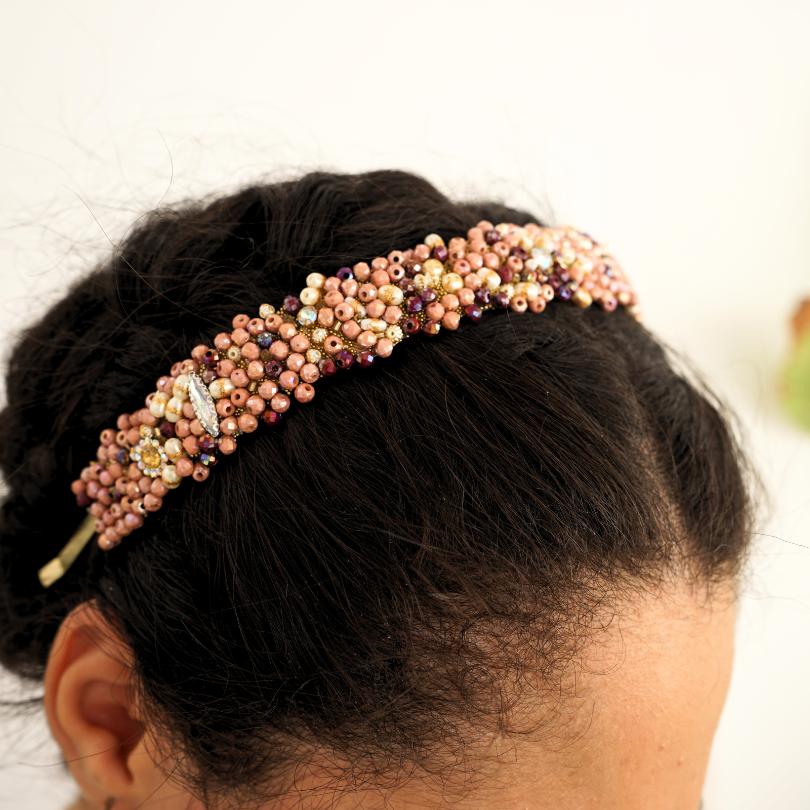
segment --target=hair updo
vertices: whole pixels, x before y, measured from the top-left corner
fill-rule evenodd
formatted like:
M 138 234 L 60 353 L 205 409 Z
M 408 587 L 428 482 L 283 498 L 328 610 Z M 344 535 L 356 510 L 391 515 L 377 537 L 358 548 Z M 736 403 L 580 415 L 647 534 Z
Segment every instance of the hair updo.
M 339 753 L 341 760 L 377 769 L 454 748 L 469 726 L 503 721 L 503 682 L 516 683 L 527 662 L 549 678 L 573 647 L 593 605 L 635 583 L 659 582 L 674 570 L 710 583 L 736 574 L 751 530 L 745 466 L 718 404 L 676 369 L 659 343 L 630 314 L 552 303 L 542 315 L 492 314 L 451 334 L 410 340 L 387 361 L 324 381 L 314 402 L 274 428 L 262 428 L 204 484 L 183 488 L 123 546 L 104 554 L 93 545 L 52 589 L 42 590 L 36 570 L 56 554 L 82 519 L 69 484 L 95 451 L 100 431 L 118 412 L 135 410 L 162 370 L 229 324 L 234 315 L 299 290 L 306 276 L 412 246 L 434 231 L 447 240 L 482 220 L 524 223 L 537 218 L 490 202 L 453 203 L 420 177 L 391 171 L 352 175 L 314 173 L 292 182 L 251 186 L 229 196 L 154 212 L 142 220 L 110 256 L 24 333 L 9 359 L 6 407 L 0 419 L 0 464 L 7 486 L 0 524 L 0 661 L 19 675 L 40 679 L 55 632 L 73 606 L 92 599 L 133 649 L 137 682 L 151 719 L 168 732 L 182 758 L 184 778 L 203 796 L 234 795 L 268 784 L 303 752 L 317 746 Z

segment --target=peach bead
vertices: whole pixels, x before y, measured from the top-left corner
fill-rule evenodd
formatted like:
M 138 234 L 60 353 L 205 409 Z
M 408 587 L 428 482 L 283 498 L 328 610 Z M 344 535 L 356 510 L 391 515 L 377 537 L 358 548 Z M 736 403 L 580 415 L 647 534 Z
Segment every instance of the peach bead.
M 225 332 L 221 332 L 215 336 L 214 341 L 214 347 L 220 351 L 224 351 L 228 349 L 232 345 L 232 341 L 230 335 Z
M 311 401 L 313 399 L 315 392 L 314 388 L 311 384 L 305 383 L 300 383 L 295 389 L 294 394 L 297 401 L 304 403 Z
M 258 393 L 263 399 L 267 401 L 271 400 L 273 396 L 275 396 L 278 391 L 278 387 L 277 383 L 271 380 L 266 380 L 259 385 L 258 389 Z
M 247 377 L 253 380 L 258 380 L 264 377 L 265 372 L 264 365 L 260 360 L 253 360 L 248 363 L 247 370 Z
M 359 287 L 357 298 L 363 303 L 367 303 L 377 297 L 377 288 L 373 284 L 365 283 Z
M 245 412 L 241 414 L 238 420 L 239 429 L 246 434 L 254 431 L 258 428 L 258 421 L 253 414 Z
M 365 262 L 358 262 L 352 268 L 355 277 L 359 282 L 364 282 L 370 277 L 370 266 Z
M 236 439 L 232 436 L 222 436 L 219 441 L 218 448 L 221 453 L 225 455 L 229 455 L 236 451 L 237 445 Z
M 391 306 L 387 306 L 383 314 L 383 319 L 389 324 L 394 324 L 400 321 L 403 315 L 401 308 L 397 306 L 389 305 Z
M 188 401 L 183 403 L 182 413 L 184 418 L 190 421 L 195 416 L 193 407 L 190 401 Z
M 448 311 L 443 316 L 441 320 L 442 326 L 453 331 L 458 328 L 460 320 L 460 316 L 458 312 L 454 311 Z
M 249 361 L 258 359 L 260 355 L 260 348 L 256 343 L 250 342 L 242 346 L 241 354 L 244 359 Z
M 245 388 L 238 388 L 233 391 L 230 396 L 231 402 L 238 408 L 244 407 L 246 402 L 249 397 L 249 391 Z
M 319 325 L 325 328 L 329 328 L 333 325 L 335 318 L 335 314 L 333 309 L 328 307 L 323 307 L 318 310 L 317 321 Z
M 329 335 L 324 341 L 324 349 L 328 355 L 335 354 L 343 348 L 343 341 L 338 337 L 334 335 Z
M 265 324 L 268 331 L 275 334 L 283 323 L 282 317 L 278 314 L 274 314 L 265 319 Z
M 547 305 L 546 299 L 540 296 L 529 301 L 528 306 L 532 313 L 540 313 L 544 311 Z
M 387 272 L 383 269 L 376 269 L 370 276 L 371 283 L 378 287 L 378 288 L 382 286 L 390 283 L 390 278 Z
M 355 340 L 361 331 L 361 328 L 356 320 L 348 320 L 341 325 L 341 332 L 350 340 Z
M 190 425 L 189 420 L 185 419 L 180 419 L 175 425 L 175 432 L 176 436 L 182 439 L 190 434 Z
M 208 467 L 200 463 L 195 463 L 193 471 L 192 476 L 194 480 L 200 482 L 205 481 L 208 477 L 210 472 Z
M 231 382 L 237 387 L 246 387 L 249 383 L 249 376 L 245 369 L 241 368 L 235 368 L 230 375 Z M 264 369 L 263 364 L 262 366 L 262 372 Z
M 162 507 L 162 498 L 150 492 L 144 495 L 143 504 L 147 512 L 156 512 Z
M 383 257 L 377 257 L 372 260 L 371 266 L 373 271 L 378 271 L 385 270 L 388 266 L 388 260 Z
M 473 304 L 475 299 L 475 294 L 473 290 L 467 287 L 464 287 L 458 291 L 457 295 L 459 303 L 459 305 L 465 307 Z
M 237 346 L 241 346 L 248 342 L 250 335 L 246 329 L 242 328 L 235 328 L 231 335 L 232 342 Z
M 221 421 L 220 426 L 221 431 L 226 435 L 232 435 L 238 431 L 238 420 L 233 416 L 225 418 Z
M 386 306 L 384 302 L 379 299 L 375 299 L 369 303 L 366 307 L 367 316 L 371 318 L 381 318 L 385 311 Z
M 414 249 L 414 256 L 418 261 L 423 262 L 429 258 L 431 253 L 430 249 L 427 245 L 423 244 L 418 244 Z
M 279 375 L 279 385 L 286 390 L 291 390 L 298 384 L 299 378 L 296 373 L 288 370 L 283 372 Z
M 247 400 L 245 404 L 246 409 L 251 413 L 255 415 L 259 415 L 266 409 L 266 402 L 259 394 L 252 394 Z
M 377 341 L 377 335 L 370 330 L 364 330 L 357 337 L 357 341 L 358 345 L 365 349 L 368 349 L 374 346 Z
M 138 430 L 132 427 L 127 434 L 127 441 L 130 446 L 134 446 L 138 443 L 140 439 L 140 435 Z
M 298 353 L 303 353 L 310 348 L 310 340 L 306 335 L 298 333 L 290 339 L 290 346 L 293 352 Z
M 324 302 L 326 306 L 334 309 L 335 308 L 344 301 L 344 296 L 339 290 L 330 290 L 324 297 Z
M 162 498 L 167 494 L 168 490 L 164 482 L 161 479 L 157 478 L 152 480 L 151 487 L 151 494 L 155 495 Z
M 236 368 L 234 362 L 228 359 L 218 361 L 216 368 L 217 377 L 229 377 Z
M 203 344 L 198 344 L 192 349 L 191 354 L 192 359 L 200 363 L 208 351 L 208 347 Z
M 191 434 L 195 436 L 202 436 L 205 432 L 199 420 L 195 418 L 190 421 L 189 425 Z
M 178 474 L 182 477 L 190 477 L 193 471 L 194 465 L 190 458 L 185 457 L 181 457 L 175 464 Z
M 233 317 L 232 326 L 234 329 L 246 327 L 250 319 L 248 315 L 244 314 L 239 314 Z
M 340 289 L 344 296 L 349 297 L 355 297 L 358 289 L 358 282 L 354 279 L 346 279 L 341 282 Z
M 287 368 L 294 372 L 298 372 L 305 363 L 306 359 L 302 353 L 294 352 L 288 356 L 286 362 Z
M 335 315 L 340 321 L 344 322 L 350 320 L 354 315 L 354 307 L 348 303 L 344 302 L 339 304 L 335 308 Z
M 290 405 L 290 398 L 284 394 L 279 393 L 272 397 L 270 404 L 273 411 L 280 413 L 287 411 Z
M 294 323 L 286 322 L 279 327 L 278 332 L 281 339 L 288 342 L 298 331 L 298 330 Z
M 183 439 L 182 443 L 185 451 L 189 456 L 193 456 L 199 454 L 199 444 L 196 436 L 189 435 Z
M 305 363 L 300 370 L 300 376 L 303 381 L 309 383 L 314 383 L 320 376 L 320 372 L 317 366 L 313 363 Z
M 325 281 L 323 289 L 328 292 L 333 291 L 339 291 L 340 281 L 341 281 L 338 277 L 334 276 L 328 276 Z
M 271 357 L 277 360 L 285 360 L 290 353 L 290 349 L 288 344 L 282 340 L 275 341 L 270 347 L 269 350 Z
M 456 294 L 452 293 L 447 293 L 441 297 L 440 302 L 445 308 L 447 310 L 453 310 L 458 308 L 460 304 L 459 298 Z
M 251 335 L 255 336 L 266 330 L 263 318 L 251 318 L 247 325 L 247 330 Z
M 117 419 L 116 426 L 120 432 L 127 429 L 130 427 L 130 420 L 129 415 L 125 414 L 121 414 Z
M 440 321 L 445 313 L 445 307 L 440 303 L 434 301 L 427 306 L 425 311 L 429 319 L 435 321 Z

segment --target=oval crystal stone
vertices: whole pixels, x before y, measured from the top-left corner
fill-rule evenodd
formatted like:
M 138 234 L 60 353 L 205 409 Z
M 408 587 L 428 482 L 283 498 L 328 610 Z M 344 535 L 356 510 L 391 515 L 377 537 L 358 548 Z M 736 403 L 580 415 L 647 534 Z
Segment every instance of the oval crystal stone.
M 189 385 L 188 389 L 189 399 L 193 408 L 195 415 L 206 432 L 212 436 L 217 437 L 220 433 L 218 416 L 216 410 L 214 401 L 206 385 L 196 373 L 192 372 L 189 376 Z

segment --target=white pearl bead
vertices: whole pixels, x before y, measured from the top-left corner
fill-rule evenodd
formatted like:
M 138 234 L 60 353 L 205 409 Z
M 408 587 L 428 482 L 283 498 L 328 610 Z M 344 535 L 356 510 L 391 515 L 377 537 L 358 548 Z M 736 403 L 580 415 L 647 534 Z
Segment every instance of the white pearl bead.
M 173 488 L 179 485 L 181 478 L 177 471 L 176 467 L 173 465 L 167 465 L 162 469 L 161 476 L 164 484 L 169 488 Z
M 172 437 L 165 442 L 164 449 L 167 455 L 171 460 L 175 460 L 183 454 L 182 442 L 177 437 Z
M 443 288 L 448 292 L 452 292 L 454 293 L 461 289 L 464 285 L 464 280 L 459 274 L 451 272 L 444 275 L 441 282 Z
M 314 288 L 318 290 L 322 288 L 327 278 L 323 274 L 317 273 L 310 273 L 306 278 L 306 283 L 308 287 Z
M 320 294 L 319 290 L 311 286 L 307 286 L 300 292 L 299 298 L 302 304 L 311 306 L 317 304 L 320 299 Z
M 385 304 L 397 306 L 402 303 L 404 296 L 403 291 L 397 286 L 390 284 L 384 284 L 378 290 L 378 296 Z
M 156 392 L 153 396 L 150 403 L 149 408 L 150 413 L 155 417 L 159 419 L 164 417 L 166 407 L 169 398 L 164 392 Z
M 165 406 L 165 418 L 172 423 L 177 422 L 182 415 L 183 401 L 176 397 L 172 397 Z
M 185 401 L 188 397 L 189 377 L 184 374 L 180 374 L 175 380 L 172 392 L 174 397 L 181 401 Z
M 235 389 L 234 383 L 229 378 L 219 378 L 210 383 L 209 390 L 214 399 L 221 399 L 230 395 Z

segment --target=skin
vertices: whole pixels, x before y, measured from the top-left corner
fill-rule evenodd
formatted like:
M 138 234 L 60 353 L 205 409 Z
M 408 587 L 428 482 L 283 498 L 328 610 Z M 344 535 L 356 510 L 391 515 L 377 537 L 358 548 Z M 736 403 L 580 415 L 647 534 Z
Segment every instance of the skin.
M 712 740 L 730 682 L 736 602 L 732 583 L 708 590 L 679 582 L 652 592 L 638 592 L 611 610 L 604 626 L 589 639 L 564 675 L 564 709 L 554 713 L 553 722 L 561 733 L 550 733 L 548 702 L 526 696 L 521 712 L 547 731 L 542 734 L 480 736 L 471 747 L 470 762 L 479 762 L 475 779 L 462 788 L 449 778 L 410 776 L 393 789 L 336 782 L 322 777 L 329 760 L 322 751 L 298 766 L 289 791 L 264 806 L 270 810 L 319 807 L 408 810 L 454 806 L 475 810 L 697 810 Z M 130 652 L 91 605 L 82 605 L 64 621 L 51 652 L 45 681 L 45 706 L 49 724 L 80 791 L 75 810 L 103 808 L 112 796 L 112 810 L 151 808 L 158 810 L 201 810 L 204 806 L 171 777 L 173 760 L 157 752 L 172 749 L 156 730 L 145 724 L 131 688 Z

